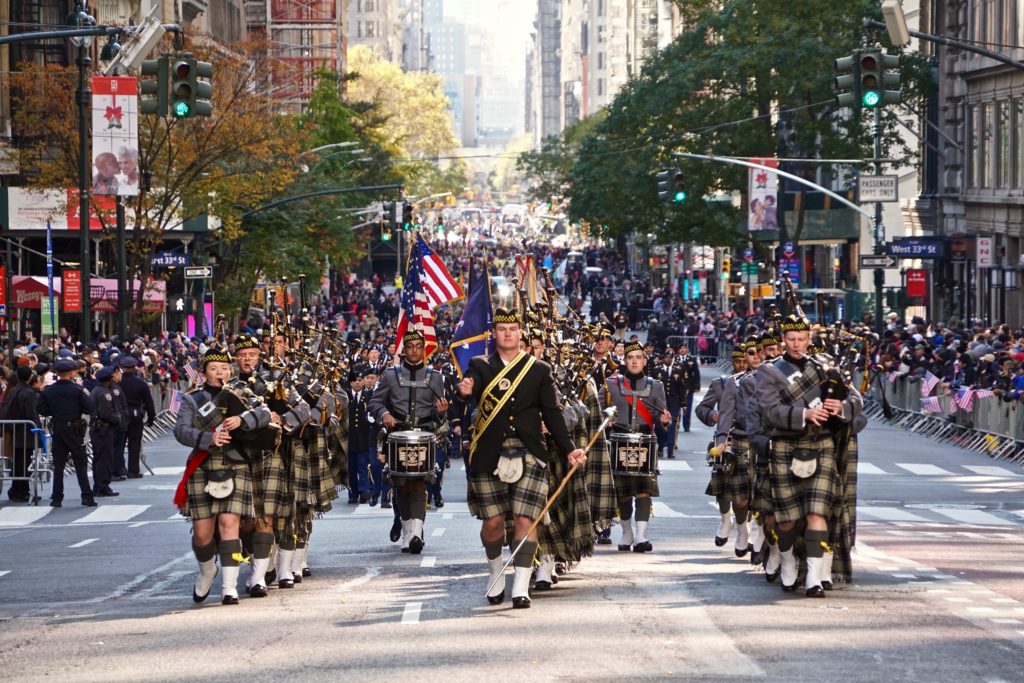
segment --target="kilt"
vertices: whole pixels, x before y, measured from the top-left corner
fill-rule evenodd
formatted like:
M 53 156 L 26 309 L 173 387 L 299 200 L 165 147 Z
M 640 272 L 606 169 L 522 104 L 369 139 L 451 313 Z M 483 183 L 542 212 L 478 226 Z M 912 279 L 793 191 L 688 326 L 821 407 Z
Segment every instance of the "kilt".
M 752 491 L 752 495 L 750 507 L 751 511 L 765 515 L 772 514 L 774 509 L 772 503 L 771 483 L 768 464 L 756 465 Z
M 193 520 L 206 519 L 222 513 L 235 514 L 241 517 L 255 517 L 253 498 L 253 478 L 247 465 L 214 465 L 206 468 L 200 467 L 187 481 L 185 506 L 181 510 L 182 515 Z M 206 471 L 232 470 L 234 474 L 234 492 L 226 499 L 215 499 L 204 490 L 207 483 Z
M 841 486 L 839 474 L 836 467 L 835 448 L 832 438 L 827 431 L 819 431 L 794 439 L 774 439 L 770 464 L 770 472 L 773 504 L 776 520 L 781 523 L 797 521 L 811 513 L 828 518 Z M 795 449 L 817 449 L 821 452 L 816 473 L 805 479 L 796 477 L 790 473 L 790 463 Z
M 630 476 L 613 474 L 614 484 L 617 498 L 634 497 L 638 494 L 647 494 L 653 497 L 658 497 L 660 493 L 658 482 L 656 476 Z
M 530 453 L 524 456 L 523 476 L 513 484 L 506 484 L 495 475 L 488 473 L 471 473 L 468 479 L 468 495 L 467 500 L 470 513 L 479 519 L 484 520 L 509 513 L 534 519 L 540 514 L 547 502 L 548 490 L 547 468 Z
M 300 507 L 306 507 L 315 503 L 315 499 L 311 485 L 312 473 L 310 454 L 305 439 L 301 438 L 294 438 L 292 442 L 291 459 L 295 506 Z
M 745 438 L 733 437 L 732 442 L 733 451 L 736 456 L 737 471 L 732 474 L 727 474 L 720 471 L 713 471 L 708 485 L 705 492 L 707 495 L 735 502 L 749 501 L 751 499 L 752 481 L 748 442 Z
M 593 554 L 594 536 L 586 485 L 582 470 L 578 470 L 568 482 L 559 497 L 552 503 L 545 523 L 538 527 L 538 538 L 543 554 L 550 554 L 564 561 L 575 563 Z M 568 474 L 569 468 L 565 459 L 561 456 L 553 439 L 549 436 L 546 440 L 549 454 L 547 472 L 549 490 L 555 491 Z
M 612 474 L 608 442 L 602 433 L 595 441 L 588 455 L 585 472 L 585 476 L 592 520 L 603 528 L 609 528 L 612 518 L 616 516 L 617 501 L 614 478 Z M 596 397 L 596 388 L 592 394 L 588 387 L 586 406 L 589 414 L 586 422 L 581 421 L 577 426 L 575 437 L 577 444 L 587 443 L 589 439 L 600 427 L 604 419 L 599 402 Z
M 292 486 L 290 470 L 286 467 L 282 451 L 288 447 L 283 440 L 277 451 L 262 451 L 263 458 L 254 458 L 251 464 L 254 488 L 254 498 L 257 515 L 281 517 L 291 515 L 293 506 Z

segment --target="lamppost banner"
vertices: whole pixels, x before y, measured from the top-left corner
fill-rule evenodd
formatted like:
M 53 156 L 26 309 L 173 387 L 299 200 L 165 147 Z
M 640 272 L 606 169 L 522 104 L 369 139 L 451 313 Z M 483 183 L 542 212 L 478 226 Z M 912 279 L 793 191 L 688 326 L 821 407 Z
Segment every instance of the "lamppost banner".
M 93 77 L 91 81 L 92 97 L 92 133 L 93 167 L 92 191 L 93 195 L 111 195 L 134 196 L 139 194 L 138 101 L 136 77 Z
M 752 231 L 771 230 L 778 230 L 777 208 L 778 178 L 777 173 L 761 168 L 749 168 L 749 201 L 748 230 Z M 750 159 L 751 162 L 774 169 L 778 168 L 778 160 L 773 158 L 764 159 Z

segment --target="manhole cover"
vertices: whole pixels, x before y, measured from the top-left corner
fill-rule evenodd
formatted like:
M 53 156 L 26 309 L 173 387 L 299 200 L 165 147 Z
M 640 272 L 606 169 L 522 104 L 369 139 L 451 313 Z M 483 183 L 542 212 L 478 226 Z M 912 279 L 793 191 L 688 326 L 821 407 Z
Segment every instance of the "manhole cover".
M 915 509 L 928 509 L 932 510 L 951 509 L 984 509 L 986 506 L 979 504 L 972 504 L 966 503 L 962 504 L 952 503 L 947 503 L 923 504 L 907 504 L 903 507 Z

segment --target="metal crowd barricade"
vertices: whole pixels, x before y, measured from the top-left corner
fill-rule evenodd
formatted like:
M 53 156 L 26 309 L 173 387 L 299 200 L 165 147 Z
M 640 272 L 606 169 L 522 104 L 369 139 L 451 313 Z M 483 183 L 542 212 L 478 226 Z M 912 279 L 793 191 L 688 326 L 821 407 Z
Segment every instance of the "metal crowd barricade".
M 885 377 L 873 383 L 865 399 L 865 412 L 872 418 L 886 420 L 898 428 L 943 442 L 947 442 L 978 453 L 984 453 L 997 460 L 1008 460 L 1015 463 L 1024 463 L 1024 411 L 1019 400 L 1005 402 L 996 396 L 973 399 L 969 413 L 955 403 L 952 394 L 945 394 L 941 384 L 934 393 L 938 405 L 935 411 L 922 410 L 921 382 L 919 378 L 902 375 L 891 381 Z M 886 418 L 883 404 L 888 405 L 892 414 Z M 884 403 L 879 390 L 885 395 Z
M 2 420 L 0 424 L 0 490 L 6 481 L 27 481 L 30 486 L 30 502 L 37 506 L 41 499 L 41 487 L 51 480 L 53 471 L 49 433 L 29 420 Z M 17 474 L 16 460 L 19 455 L 18 451 L 23 452 L 25 459 L 23 474 Z M 23 444 L 20 448 L 16 448 L 16 443 Z
M 144 442 L 149 443 L 162 437 L 173 429 L 176 419 L 177 410 L 171 411 L 175 391 L 185 392 L 190 385 L 186 382 L 180 381 L 175 383 L 168 382 L 157 385 L 151 385 L 150 390 L 153 398 L 156 415 L 153 426 L 144 428 L 143 434 Z M 144 454 L 142 459 L 145 464 Z
M 699 359 L 702 364 L 718 367 L 725 360 L 728 367 L 729 355 L 728 350 L 732 347 L 726 339 L 707 338 L 695 336 L 671 335 L 666 338 L 666 344 L 676 349 L 685 344 L 690 355 Z M 700 348 L 702 340 L 704 348 Z

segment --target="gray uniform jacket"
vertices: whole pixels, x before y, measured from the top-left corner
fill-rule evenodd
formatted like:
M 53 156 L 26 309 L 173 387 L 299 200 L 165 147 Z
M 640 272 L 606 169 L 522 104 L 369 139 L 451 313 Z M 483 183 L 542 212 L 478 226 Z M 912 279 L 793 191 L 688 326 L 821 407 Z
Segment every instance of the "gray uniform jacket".
M 820 391 L 813 389 L 807 392 L 797 400 L 789 403 L 782 401 L 791 380 L 795 380 L 798 375 L 796 367 L 788 363 L 783 356 L 771 362 L 762 364 L 763 372 L 759 373 L 756 390 L 756 400 L 760 405 L 763 422 L 770 437 L 796 437 L 804 432 L 806 426 L 804 412 L 805 408 L 820 405 L 821 397 Z M 851 388 L 849 395 L 842 403 L 844 408 L 839 416 L 841 420 L 849 423 L 863 408 L 863 400 L 859 393 Z M 822 379 L 825 373 L 820 372 Z
M 175 438 L 181 444 L 196 450 L 210 450 L 213 431 L 201 429 L 194 425 L 199 409 L 196 394 L 203 394 L 204 403 L 212 400 L 212 395 L 206 390 L 205 385 L 198 392 L 182 394 L 181 403 L 174 429 Z M 271 418 L 271 410 L 264 404 L 260 404 L 250 408 L 239 416 L 242 423 L 239 429 L 250 431 L 264 427 L 270 424 Z
M 744 423 L 751 450 L 762 462 L 767 462 L 769 441 L 762 419 L 761 407 L 757 400 L 757 386 L 767 367 L 768 363 L 764 362 L 755 371 L 746 375 L 741 382 L 741 394 L 745 399 Z
M 409 366 L 403 364 L 384 371 L 369 401 L 369 414 L 378 424 L 386 413 L 390 413 L 399 422 L 412 424 L 411 415 L 415 415 L 417 426 L 432 427 L 433 423 L 444 416 L 437 414 L 436 401 L 444 396 L 444 378 L 442 373 L 422 365 L 415 369 L 414 379 Z M 415 401 L 415 408 L 410 411 L 410 398 Z
M 643 431 L 653 434 L 653 428 L 660 425 L 660 416 L 667 408 L 664 386 L 662 382 L 645 376 L 640 378 L 633 390 L 637 393 L 633 398 L 633 406 L 631 406 L 626 394 L 629 390 L 625 388 L 626 376 L 617 373 L 605 380 L 606 394 L 606 404 L 614 405 L 617 411 L 614 427 L 615 432 L 625 432 Z M 642 403 L 652 416 L 653 423 L 648 431 L 646 422 L 639 416 L 638 408 Z
M 714 426 L 713 416 L 718 412 L 717 407 L 719 403 L 724 389 L 725 377 L 715 379 L 711 382 L 705 396 L 695 409 L 695 413 L 698 419 L 704 424 L 710 427 Z
M 719 417 L 717 422 L 715 440 L 717 445 L 723 444 L 730 435 L 738 437 L 746 437 L 745 411 L 746 407 L 745 399 L 741 392 L 741 383 L 749 374 L 745 372 L 729 376 L 724 378 L 722 394 L 719 403 Z

